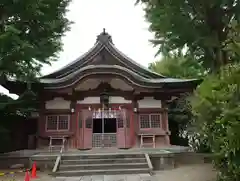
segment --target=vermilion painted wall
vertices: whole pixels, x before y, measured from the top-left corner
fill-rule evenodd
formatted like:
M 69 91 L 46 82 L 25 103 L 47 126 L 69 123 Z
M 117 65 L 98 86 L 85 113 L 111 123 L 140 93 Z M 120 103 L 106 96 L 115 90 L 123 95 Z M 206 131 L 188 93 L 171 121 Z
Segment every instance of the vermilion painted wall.
M 68 135 L 69 136 L 67 144 L 69 148 L 85 149 L 86 145 L 84 145 L 84 142 L 89 141 L 90 137 L 84 138 L 85 134 L 85 123 L 83 115 L 81 115 L 82 110 L 88 110 L 90 106 L 92 110 L 100 108 L 102 106 L 99 104 L 77 104 L 74 113 L 71 113 L 70 110 L 51 110 L 51 112 L 47 111 L 43 108 L 41 110 L 39 119 L 38 124 L 38 147 L 47 147 L 49 142 L 48 137 L 53 135 L 64 136 Z M 159 108 L 144 108 L 138 109 L 138 113 L 133 113 L 133 104 L 112 104 L 109 106 L 113 109 L 119 109 L 119 106 L 127 110 L 127 113 L 130 119 L 130 127 L 128 132 L 126 132 L 126 139 L 123 134 L 119 133 L 120 139 L 117 139 L 122 141 L 126 140 L 126 144 L 128 148 L 135 147 L 139 147 L 139 142 L 140 138 L 138 134 L 140 130 L 139 127 L 139 114 L 144 113 L 162 113 L 162 119 L 161 123 L 162 129 L 150 129 L 146 130 L 150 133 L 153 132 L 162 132 L 162 135 L 156 136 L 156 146 L 165 146 L 170 144 L 169 139 L 169 135 L 166 134 L 166 132 L 169 132 L 168 127 L 168 116 L 167 109 Z M 46 132 L 45 128 L 46 120 L 46 115 L 53 114 L 64 114 L 62 113 L 71 115 L 70 120 L 70 130 L 63 132 Z M 82 126 L 79 125 L 79 119 L 83 120 L 82 121 Z M 119 143 L 120 146 L 124 143 Z

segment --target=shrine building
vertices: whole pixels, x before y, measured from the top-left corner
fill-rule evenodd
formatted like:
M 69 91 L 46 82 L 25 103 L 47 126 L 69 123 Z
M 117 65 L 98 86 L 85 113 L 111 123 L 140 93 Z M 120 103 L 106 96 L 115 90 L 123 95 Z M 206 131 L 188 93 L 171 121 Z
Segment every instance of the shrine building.
M 115 46 L 110 35 L 104 30 L 97 38 L 95 45 L 87 52 L 83 55 L 62 68 L 48 75 L 41 77 L 38 83 L 32 83 L 32 90 L 37 93 L 38 99 L 40 103 L 38 115 L 37 148 L 49 148 L 53 147 L 53 139 L 64 139 L 67 148 L 74 149 L 91 149 L 97 147 L 133 148 L 140 147 L 161 147 L 170 146 L 170 142 L 169 137 L 171 133 L 168 124 L 168 112 L 167 103 L 182 93 L 190 92 L 198 85 L 198 80 L 190 80 L 169 78 L 154 72 L 140 65 L 118 50 Z M 19 94 L 23 93 L 27 88 L 26 82 L 12 81 L 8 80 L 2 85 L 12 93 Z

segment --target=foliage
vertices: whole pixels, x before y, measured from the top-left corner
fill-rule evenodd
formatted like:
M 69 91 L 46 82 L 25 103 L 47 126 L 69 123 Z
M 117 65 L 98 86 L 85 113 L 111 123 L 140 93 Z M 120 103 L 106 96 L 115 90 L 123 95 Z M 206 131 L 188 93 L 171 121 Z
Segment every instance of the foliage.
M 70 22 L 64 16 L 67 10 L 66 8 L 70 1 L 71 0 L 1 0 L 0 5 L 0 76 L 8 76 L 23 80 L 33 79 L 40 74 L 40 70 L 43 64 L 50 64 L 53 59 L 57 57 L 57 53 L 62 47 L 61 38 L 65 32 L 69 29 Z
M 240 56 L 237 52 L 229 51 L 229 47 L 236 47 L 239 51 L 240 23 L 240 1 L 236 0 L 184 0 L 137 0 L 137 3 L 141 3 L 144 5 L 145 15 L 148 22 L 150 22 L 150 30 L 155 34 L 155 40 L 151 41 L 156 45 L 160 45 L 159 53 L 172 52 L 181 50 L 185 48 L 189 54 L 193 55 L 195 60 L 202 61 L 204 62 L 204 66 L 213 70 L 218 70 L 219 67 L 235 60 L 239 61 Z
M 38 103 L 35 94 L 33 94 L 30 90 L 26 90 L 24 94 L 22 94 L 19 98 L 15 100 L 3 94 L 0 94 L 0 121 L 1 119 L 0 126 L 0 142 L 2 143 L 0 147 L 0 153 L 8 151 L 14 151 L 17 149 L 25 149 L 26 143 L 26 139 L 20 140 L 25 137 L 26 137 L 26 134 L 31 134 L 32 128 L 34 131 L 34 127 L 31 127 L 32 126 L 34 125 L 35 120 L 30 117 L 32 112 L 36 111 Z M 30 126 L 30 130 L 28 128 L 23 130 L 21 130 L 21 128 L 26 126 Z M 17 137 L 16 134 L 20 134 L 21 136 L 17 135 Z
M 216 73 L 208 75 L 192 97 L 189 99 L 190 105 L 187 100 L 182 108 L 192 112 L 192 123 L 187 127 L 190 134 L 194 148 L 206 151 L 210 151 L 214 154 L 213 159 L 215 165 L 219 172 L 219 180 L 230 181 L 236 181 L 240 180 L 240 134 L 239 130 L 240 126 L 240 109 L 239 105 L 240 99 L 240 64 L 236 64 L 240 61 L 240 1 L 236 0 L 186 0 L 137 0 L 144 4 L 144 9 L 146 14 L 146 18 L 150 23 L 150 29 L 154 34 L 156 39 L 152 41 L 156 46 L 160 46 L 158 53 L 177 53 L 184 49 L 186 50 L 186 55 L 192 56 L 197 63 L 203 62 L 203 66 Z M 185 67 L 182 67 L 183 70 L 178 70 L 173 66 L 164 65 L 162 69 L 167 75 L 170 71 L 163 69 L 168 66 L 173 72 L 177 72 L 183 75 L 188 75 L 184 72 Z M 176 65 L 179 62 L 175 61 Z
M 184 54 L 169 54 L 164 56 L 161 60 L 154 62 L 149 65 L 149 69 L 162 74 L 168 77 L 181 78 L 200 78 L 204 76 L 207 72 L 202 65 L 197 62 L 198 61 L 193 60 L 193 57 L 182 55 Z M 183 94 L 168 104 L 169 110 L 169 128 L 172 133 L 170 139 L 172 144 L 177 145 L 188 146 L 188 139 L 186 139 L 186 128 L 192 118 L 191 117 L 192 115 L 190 110 L 186 108 L 187 98 L 189 94 Z
M 57 56 L 58 51 L 60 51 L 62 46 L 61 38 L 69 28 L 70 22 L 64 17 L 70 0 L 10 0 L 1 0 L 0 5 L 0 75 L 1 81 L 6 77 L 21 80 L 28 82 L 35 81 L 37 76 L 40 75 L 40 70 L 43 64 L 50 64 Z M 8 130 L 9 125 L 6 125 L 29 115 L 32 111 L 36 109 L 37 102 L 36 101 L 36 96 L 28 88 L 16 101 L 5 95 L 0 95 L 0 119 L 2 120 L 0 126 L 0 134 L 1 142 L 5 143 L 9 138 Z
M 26 90 L 19 98 L 15 100 L 11 98 L 6 95 L 2 94 L 0 94 L 0 112 L 1 116 L 8 116 L 12 115 L 19 116 L 30 116 L 31 113 L 35 111 L 36 111 L 38 103 L 37 96 L 30 90 Z
M 168 106 L 168 110 L 169 110 L 168 114 L 169 126 L 170 131 L 171 129 L 171 134 L 170 138 L 171 144 L 175 145 L 188 146 L 188 136 L 186 130 L 187 126 L 192 118 L 192 116 L 191 111 L 185 108 L 185 103 L 186 99 L 188 96 L 188 94 L 183 94 L 169 103 Z
M 23 119 L 26 114 L 26 111 L 19 111 L 22 110 L 18 108 L 20 108 L 19 105 L 17 109 L 16 104 L 16 100 L 14 100 L 6 95 L 2 94 L 0 94 L 0 118 L 1 122 L 0 127 L 0 142 L 2 143 L 0 147 L 0 153 L 11 150 L 12 146 L 13 147 L 15 146 L 11 144 L 13 140 L 11 140 L 11 129 L 16 121 L 18 122 Z M 24 108 L 24 105 L 21 105 L 22 108 Z
M 49 64 L 57 58 L 57 54 L 61 49 L 62 45 L 61 38 L 69 28 L 70 22 L 65 16 L 70 0 L 1 0 L 0 5 L 0 82 L 4 81 L 5 78 L 12 78 L 29 83 L 37 80 L 37 76 L 39 76 L 41 67 L 45 64 Z M 0 147 L 0 151 L 4 151 L 9 143 L 10 136 L 9 133 L 12 126 L 16 121 L 24 120 L 35 109 L 37 104 L 36 95 L 28 88 L 16 101 L 5 95 L 0 95 L 0 117 L 1 121 L 0 128 L 0 141 L 4 147 Z
M 200 78 L 206 74 L 207 72 L 207 70 L 199 63 L 192 58 L 194 57 L 184 55 L 182 54 L 167 54 L 159 61 L 155 61 L 157 62 L 150 63 L 149 68 L 154 71 L 162 74 L 169 77 L 180 78 Z
M 220 180 L 229 181 L 235 181 L 240 180 L 240 121 L 240 108 L 239 104 L 240 100 L 240 64 L 231 64 L 221 69 L 219 73 L 210 75 L 205 79 L 203 83 L 199 86 L 194 95 L 190 100 L 194 116 L 194 118 L 191 124 L 194 132 L 199 134 L 197 136 L 200 140 L 200 142 L 205 142 L 214 154 L 214 163 L 219 171 Z

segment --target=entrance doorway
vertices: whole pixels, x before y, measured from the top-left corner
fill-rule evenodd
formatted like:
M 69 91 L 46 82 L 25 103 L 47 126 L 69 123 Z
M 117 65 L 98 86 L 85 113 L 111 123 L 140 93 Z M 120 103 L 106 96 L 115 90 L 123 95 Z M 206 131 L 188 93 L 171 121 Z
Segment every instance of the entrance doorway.
M 104 133 L 116 133 L 117 131 L 117 126 L 116 121 L 117 123 L 116 118 L 104 118 Z
M 93 121 L 93 136 L 92 143 L 93 147 L 116 147 L 117 145 L 116 139 L 117 127 L 117 119 L 115 118 L 94 118 Z

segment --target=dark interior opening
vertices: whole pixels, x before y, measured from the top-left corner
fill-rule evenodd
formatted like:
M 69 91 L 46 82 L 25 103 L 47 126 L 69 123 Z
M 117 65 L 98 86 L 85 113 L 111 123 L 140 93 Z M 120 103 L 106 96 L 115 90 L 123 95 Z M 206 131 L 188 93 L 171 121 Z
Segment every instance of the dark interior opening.
M 117 131 L 116 118 L 105 118 L 104 121 L 104 133 L 116 133 Z M 103 119 L 93 119 L 93 133 L 103 133 L 102 124 Z
M 93 119 L 93 133 L 102 133 L 102 119 Z
M 116 133 L 117 131 L 116 125 L 117 127 L 116 122 L 116 118 L 105 118 L 104 121 L 104 133 Z

